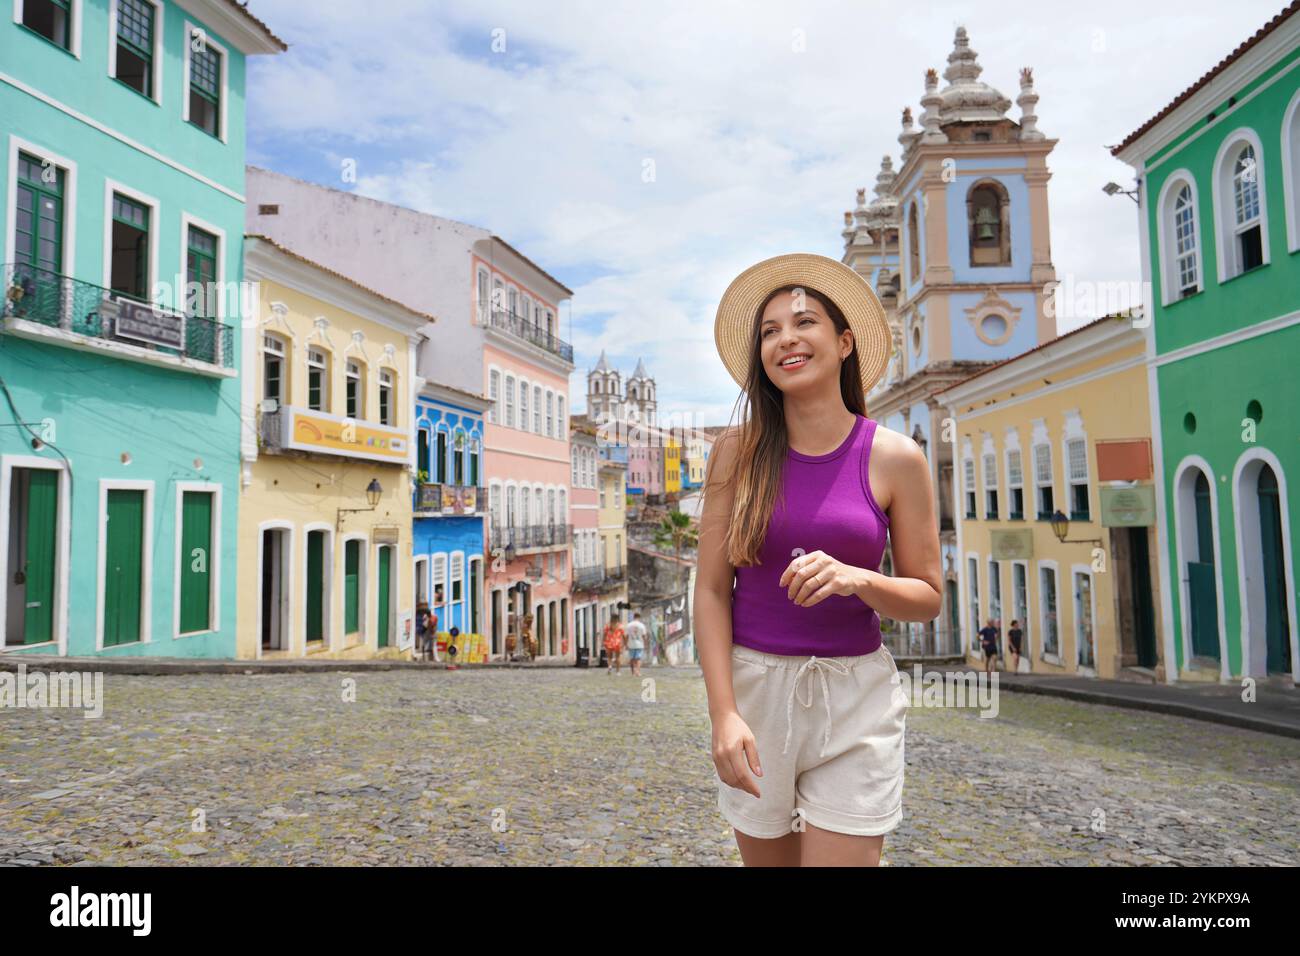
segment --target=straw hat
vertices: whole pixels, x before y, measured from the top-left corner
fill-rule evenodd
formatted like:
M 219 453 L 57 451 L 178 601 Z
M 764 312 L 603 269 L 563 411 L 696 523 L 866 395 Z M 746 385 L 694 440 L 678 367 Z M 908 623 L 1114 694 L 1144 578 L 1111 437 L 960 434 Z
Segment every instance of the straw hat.
M 885 371 L 893 346 L 892 337 L 882 304 L 868 283 L 850 267 L 834 259 L 811 253 L 794 253 L 766 259 L 746 269 L 729 285 L 720 302 L 715 321 L 715 342 L 719 355 L 731 376 L 743 389 L 745 382 L 758 308 L 772 291 L 786 285 L 804 285 L 830 298 L 842 311 L 852 332 L 861 372 L 863 392 L 870 390 Z

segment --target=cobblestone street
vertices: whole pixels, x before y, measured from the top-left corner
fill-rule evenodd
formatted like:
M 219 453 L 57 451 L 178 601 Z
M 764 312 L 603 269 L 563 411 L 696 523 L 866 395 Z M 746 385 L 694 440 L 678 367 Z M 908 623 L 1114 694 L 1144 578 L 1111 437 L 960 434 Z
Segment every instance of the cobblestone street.
M 89 720 L 73 709 L 0 710 L 0 862 L 27 864 L 543 864 L 740 865 L 732 833 L 716 808 L 704 686 L 697 668 L 645 668 L 654 683 L 646 692 L 628 672 L 541 668 L 269 675 L 105 676 L 105 716 Z M 904 822 L 885 840 L 885 864 L 1191 864 L 1295 865 L 1300 862 L 1300 741 L 1182 718 L 1005 692 L 994 720 L 966 711 L 912 708 L 908 720 Z M 355 703 L 343 698 L 354 680 Z

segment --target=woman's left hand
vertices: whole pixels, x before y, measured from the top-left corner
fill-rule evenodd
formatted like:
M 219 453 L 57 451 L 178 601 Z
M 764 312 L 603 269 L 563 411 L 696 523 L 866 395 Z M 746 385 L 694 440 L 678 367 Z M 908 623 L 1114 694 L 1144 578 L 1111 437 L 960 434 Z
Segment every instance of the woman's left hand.
M 822 551 L 812 551 L 794 558 L 781 576 L 779 586 L 788 586 L 788 595 L 798 606 L 809 607 L 832 595 L 855 595 L 861 583 L 862 569 L 839 562 Z

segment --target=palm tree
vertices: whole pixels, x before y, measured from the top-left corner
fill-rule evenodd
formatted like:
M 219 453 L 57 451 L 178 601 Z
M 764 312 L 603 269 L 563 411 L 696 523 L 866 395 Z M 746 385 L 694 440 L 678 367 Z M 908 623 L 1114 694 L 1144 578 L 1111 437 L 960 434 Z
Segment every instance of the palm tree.
M 683 547 L 694 549 L 698 547 L 698 528 L 694 525 L 690 516 L 680 511 L 669 511 L 657 529 L 653 539 L 656 546 L 663 548 L 671 548 L 675 557 L 680 558 L 680 553 Z

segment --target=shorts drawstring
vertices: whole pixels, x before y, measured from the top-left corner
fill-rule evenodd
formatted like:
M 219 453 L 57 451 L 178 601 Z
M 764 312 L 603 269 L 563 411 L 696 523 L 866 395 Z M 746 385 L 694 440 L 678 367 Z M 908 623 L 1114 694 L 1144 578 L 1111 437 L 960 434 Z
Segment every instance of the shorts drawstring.
M 840 661 L 812 656 L 797 671 L 787 702 L 787 738 L 782 753 L 786 753 L 791 739 L 794 698 L 798 696 L 799 682 L 807 671 L 816 672 L 821 681 L 827 719 L 820 756 L 824 756 L 829 741 L 831 726 L 831 713 L 828 694 L 828 686 L 824 669 L 830 669 L 847 676 L 850 672 L 849 668 Z M 811 706 L 811 691 L 810 689 L 807 700 L 800 697 L 800 701 L 806 709 Z

